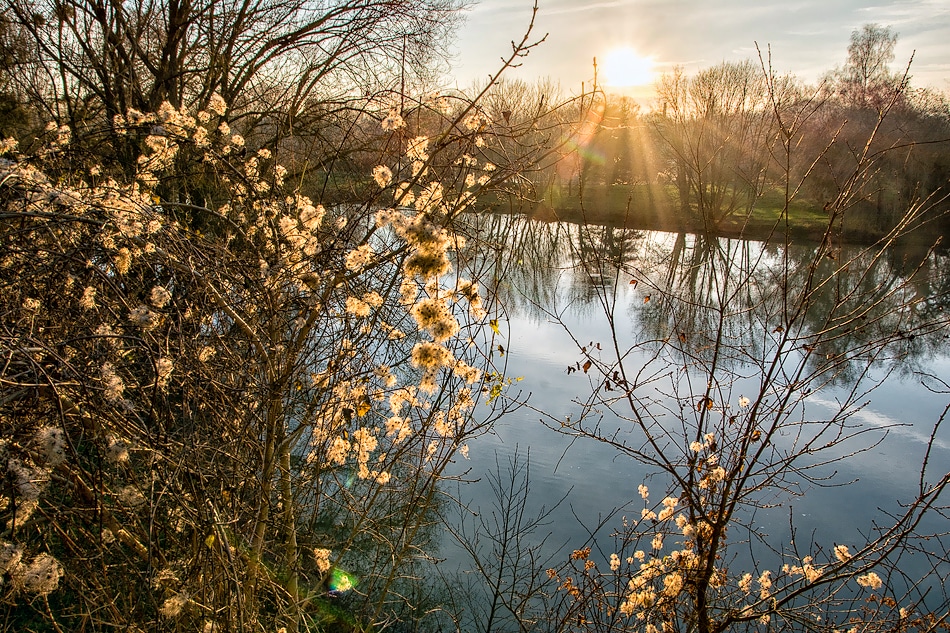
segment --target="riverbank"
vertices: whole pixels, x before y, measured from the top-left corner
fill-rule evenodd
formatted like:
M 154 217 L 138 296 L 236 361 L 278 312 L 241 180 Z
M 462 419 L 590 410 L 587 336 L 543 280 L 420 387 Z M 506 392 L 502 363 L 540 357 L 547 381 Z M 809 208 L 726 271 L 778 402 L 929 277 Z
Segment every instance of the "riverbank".
M 784 213 L 784 201 L 780 195 L 765 195 L 759 199 L 751 212 L 739 212 L 723 220 L 716 227 L 706 226 L 697 214 L 681 206 L 674 191 L 664 187 L 652 185 L 600 185 L 586 188 L 585 192 L 549 190 L 538 200 L 523 200 L 507 194 L 482 196 L 490 209 L 501 212 L 522 213 L 536 220 L 594 224 L 642 230 L 714 234 L 718 236 L 760 240 L 791 239 L 821 242 L 829 221 L 828 213 L 815 203 L 796 200 L 789 205 L 788 214 Z M 845 215 L 844 222 L 835 233 L 836 241 L 849 244 L 871 244 L 886 236 L 886 230 L 870 218 L 867 210 L 855 209 Z M 931 241 L 941 234 L 941 230 L 928 230 L 926 238 Z

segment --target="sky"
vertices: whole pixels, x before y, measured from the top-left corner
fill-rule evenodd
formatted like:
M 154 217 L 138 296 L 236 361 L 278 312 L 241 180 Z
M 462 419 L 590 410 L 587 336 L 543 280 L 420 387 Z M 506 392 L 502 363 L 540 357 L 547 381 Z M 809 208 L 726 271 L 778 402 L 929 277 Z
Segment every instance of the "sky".
M 642 56 L 652 58 L 654 72 L 660 73 L 681 65 L 688 74 L 724 61 L 757 60 L 756 42 L 766 56 L 770 47 L 773 70 L 779 73 L 789 72 L 810 83 L 845 62 L 850 34 L 866 23 L 880 23 L 899 35 L 891 70 L 902 71 L 913 53 L 912 86 L 931 87 L 950 94 L 950 0 L 881 0 L 875 3 L 855 0 L 540 0 L 533 39 L 547 35 L 546 41 L 534 49 L 511 76 L 531 81 L 547 77 L 557 80 L 566 92 L 580 92 L 582 80 L 589 86 L 595 55 L 601 68 L 609 52 L 620 47 L 630 47 Z M 460 88 L 486 77 L 500 66 L 500 58 L 511 51 L 511 40 L 520 40 L 530 20 L 532 0 L 479 0 L 467 13 L 456 44 L 452 72 Z M 644 96 L 642 87 L 636 96 Z

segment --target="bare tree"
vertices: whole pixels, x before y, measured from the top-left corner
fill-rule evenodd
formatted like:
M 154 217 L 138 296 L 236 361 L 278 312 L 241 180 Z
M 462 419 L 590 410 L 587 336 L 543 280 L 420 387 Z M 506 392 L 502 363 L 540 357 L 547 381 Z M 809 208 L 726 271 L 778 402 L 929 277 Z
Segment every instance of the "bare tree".
M 892 72 L 889 66 L 894 60 L 894 49 L 899 36 L 887 27 L 869 23 L 852 32 L 848 49 L 848 59 L 840 74 L 840 85 L 839 90 L 849 104 L 857 108 L 868 108 L 877 109 L 885 103 L 900 77 Z
M 121 3 L 96 0 L 11 0 L 5 3 L 6 12 L 33 44 L 32 72 L 15 78 L 44 117 L 68 124 L 76 134 L 84 123 L 110 121 L 131 111 L 154 112 L 166 101 L 177 107 L 206 108 L 213 93 L 220 94 L 232 109 L 230 116 L 274 111 L 290 118 L 311 104 L 314 98 L 325 99 L 354 91 L 364 92 L 399 87 L 399 79 L 414 71 L 426 75 L 435 67 L 464 3 L 459 0 L 392 1 L 372 0 L 337 0 L 317 3 L 226 0 Z
M 656 130 L 668 153 L 672 180 L 676 182 L 682 207 L 693 212 L 706 230 L 714 230 L 726 219 L 736 214 L 747 213 L 761 194 L 766 180 L 769 151 L 777 140 L 778 131 L 768 110 L 766 85 L 757 68 L 750 62 L 723 63 L 688 77 L 679 69 L 663 76 L 657 87 L 663 116 L 656 119 Z

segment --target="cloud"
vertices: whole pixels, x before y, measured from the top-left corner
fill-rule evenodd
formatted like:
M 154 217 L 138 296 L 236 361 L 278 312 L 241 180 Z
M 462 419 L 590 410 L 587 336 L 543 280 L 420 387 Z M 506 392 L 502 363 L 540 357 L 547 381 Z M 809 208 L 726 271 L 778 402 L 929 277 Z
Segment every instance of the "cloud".
M 608 0 L 603 2 L 579 4 L 572 3 L 561 8 L 543 10 L 544 15 L 557 15 L 574 14 L 613 8 L 620 8 L 626 6 L 631 7 L 636 4 L 633 0 Z M 550 3 L 556 7 L 559 3 Z
M 950 4 L 943 0 L 882 0 L 872 3 L 857 0 L 762 0 L 754 4 L 745 0 L 602 0 L 542 0 L 537 18 L 536 32 L 539 36 L 549 33 L 548 41 L 530 54 L 518 75 L 530 80 L 530 75 L 555 77 L 570 86 L 591 78 L 591 57 L 604 55 L 612 48 L 630 46 L 642 54 L 652 56 L 660 69 L 681 65 L 690 73 L 712 64 L 756 58 L 756 42 L 764 52 L 770 46 L 775 70 L 796 74 L 805 81 L 814 81 L 845 61 L 851 32 L 865 23 L 876 22 L 893 27 L 899 36 L 895 66 L 905 62 L 914 50 L 914 85 L 946 86 L 950 56 Z M 467 73 L 479 64 L 493 63 L 510 49 L 510 40 L 520 37 L 519 28 L 527 26 L 532 6 L 531 0 L 483 0 L 472 12 L 459 49 Z
M 868 425 L 906 439 L 918 444 L 925 445 L 930 442 L 930 434 L 931 428 L 926 425 L 918 426 L 899 420 L 869 408 L 863 408 L 852 413 L 850 419 L 862 422 Z M 826 409 L 831 412 L 837 412 L 840 408 L 840 402 L 812 395 L 806 400 L 809 405 L 816 405 Z M 933 441 L 934 447 L 943 450 L 950 450 L 950 444 L 936 437 Z

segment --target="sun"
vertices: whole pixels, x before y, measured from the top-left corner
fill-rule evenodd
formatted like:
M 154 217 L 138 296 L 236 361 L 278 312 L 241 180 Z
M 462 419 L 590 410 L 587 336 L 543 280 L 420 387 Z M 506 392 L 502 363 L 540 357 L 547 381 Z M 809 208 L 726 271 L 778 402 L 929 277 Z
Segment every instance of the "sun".
M 630 47 L 623 47 L 611 50 L 605 56 L 602 63 L 601 75 L 604 85 L 617 88 L 624 87 L 645 86 L 653 83 L 655 78 L 653 67 L 653 58 L 642 56 Z

